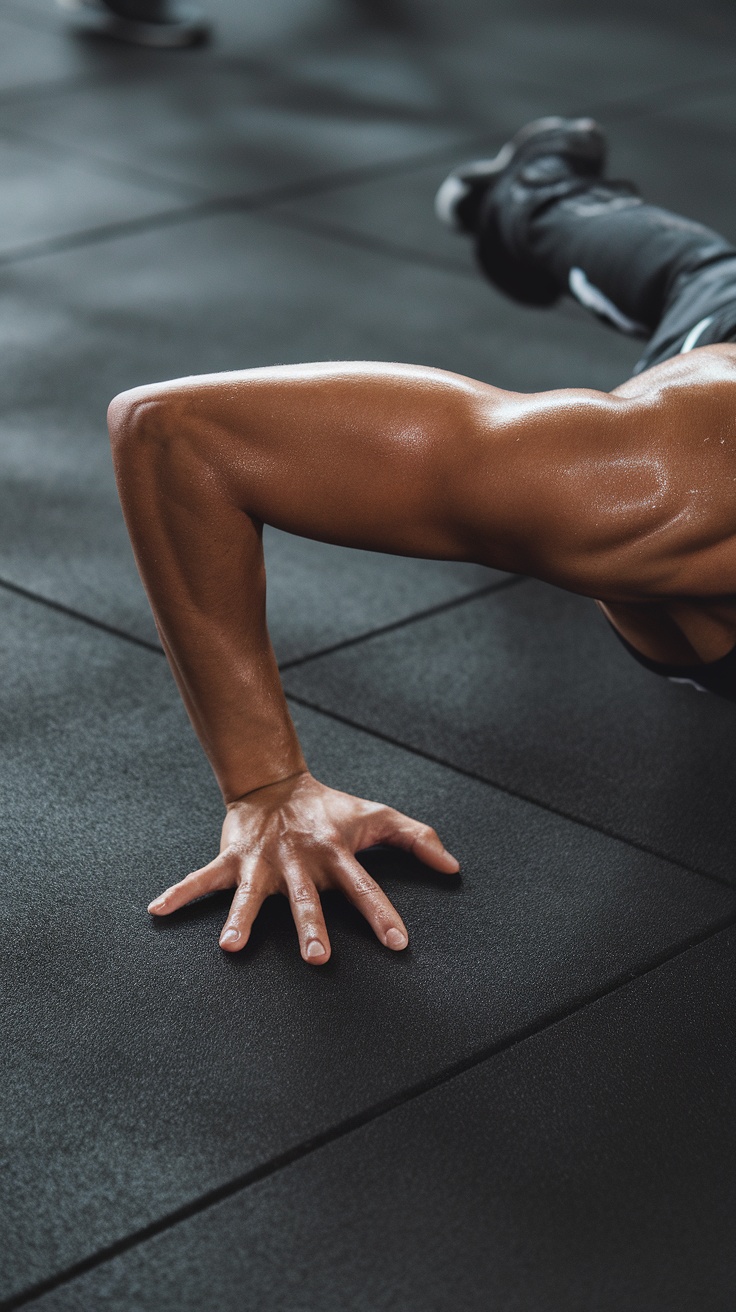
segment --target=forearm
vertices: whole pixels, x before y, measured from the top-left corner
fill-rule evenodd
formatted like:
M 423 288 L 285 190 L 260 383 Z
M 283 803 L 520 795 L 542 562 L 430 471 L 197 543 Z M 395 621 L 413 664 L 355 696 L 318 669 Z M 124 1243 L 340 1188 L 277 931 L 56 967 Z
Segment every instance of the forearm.
M 306 768 L 283 693 L 265 621 L 266 586 L 260 524 L 236 505 L 213 464 L 209 448 L 186 422 L 172 431 L 169 411 L 120 399 L 111 409 L 111 432 L 119 492 L 138 567 L 151 604 L 166 655 L 194 727 L 213 768 L 226 802 Z

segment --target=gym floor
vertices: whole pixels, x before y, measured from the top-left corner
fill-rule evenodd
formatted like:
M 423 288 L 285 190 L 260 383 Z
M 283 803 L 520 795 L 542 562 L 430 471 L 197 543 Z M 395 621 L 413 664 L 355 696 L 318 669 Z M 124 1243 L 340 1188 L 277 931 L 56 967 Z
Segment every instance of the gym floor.
M 545 313 L 516 307 L 479 279 L 468 246 L 435 224 L 431 198 L 452 163 L 493 150 L 524 121 L 545 113 L 594 113 L 610 132 L 612 174 L 638 180 L 648 197 L 735 236 L 736 14 L 728 0 L 558 0 L 209 0 L 216 38 L 208 49 L 158 54 L 74 37 L 49 0 L 0 0 L 0 391 L 0 610 L 3 788 L 2 1308 L 48 1312 L 456 1312 L 734 1312 L 736 1271 L 736 707 L 656 679 L 630 660 L 589 601 L 475 566 L 388 558 L 268 533 L 270 627 L 310 766 L 323 781 L 393 805 L 434 825 L 463 867 L 450 881 L 386 850 L 364 856 L 407 920 L 410 950 L 388 954 L 344 901 L 325 899 L 335 956 L 322 971 L 303 964 L 285 903 L 269 902 L 246 952 L 229 958 L 216 945 L 228 898 L 217 896 L 158 924 L 144 910 L 154 894 L 215 854 L 222 804 L 159 647 L 118 508 L 105 426 L 107 400 L 142 381 L 264 364 L 346 357 L 432 364 L 524 391 L 572 385 L 609 389 L 629 375 L 638 345 L 598 326 L 570 302 Z

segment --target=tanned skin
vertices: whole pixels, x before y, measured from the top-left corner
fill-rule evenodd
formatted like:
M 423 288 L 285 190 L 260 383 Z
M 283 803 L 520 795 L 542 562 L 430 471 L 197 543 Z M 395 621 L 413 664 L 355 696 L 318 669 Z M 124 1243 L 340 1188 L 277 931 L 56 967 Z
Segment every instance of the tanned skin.
M 287 708 L 265 622 L 264 524 L 321 541 L 403 555 L 472 562 L 533 576 L 597 600 L 618 630 L 650 659 L 683 664 L 719 659 L 736 645 L 736 346 L 711 346 L 661 364 L 609 393 L 571 389 L 528 395 L 508 392 L 458 375 L 407 365 L 336 363 L 278 367 L 190 378 L 134 389 L 115 398 L 109 410 L 119 497 L 165 651 L 192 722 L 217 777 L 226 807 L 219 856 L 155 898 L 148 911 L 164 916 L 213 889 L 236 888 L 219 944 L 229 952 L 243 949 L 264 898 L 279 891 L 289 897 L 304 961 L 321 966 L 331 954 L 319 893 L 339 887 L 362 912 L 383 944 L 398 951 L 409 942 L 402 918 L 354 856 L 375 843 L 397 844 L 440 872 L 455 873 L 459 866 L 430 827 L 382 805 L 329 789 L 310 775 Z

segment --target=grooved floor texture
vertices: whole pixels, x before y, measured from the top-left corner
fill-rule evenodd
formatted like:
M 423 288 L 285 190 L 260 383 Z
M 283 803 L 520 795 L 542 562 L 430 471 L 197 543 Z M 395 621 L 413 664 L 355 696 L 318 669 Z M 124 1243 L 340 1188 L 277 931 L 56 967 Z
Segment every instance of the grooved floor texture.
M 550 312 L 520 309 L 481 281 L 466 244 L 437 226 L 431 204 L 438 183 L 457 160 L 491 152 L 524 121 L 544 113 L 595 113 L 609 131 L 612 173 L 637 180 L 648 197 L 736 236 L 732 183 L 736 109 L 736 18 L 728 0 L 620 0 L 395 0 L 209 0 L 215 40 L 201 50 L 157 54 L 75 36 L 50 0 L 0 0 L 0 740 L 1 750 L 0 1312 L 256 1312 L 734 1312 L 735 1261 L 736 710 L 723 702 L 662 683 L 631 661 L 590 601 L 477 565 L 404 559 L 310 542 L 267 528 L 268 618 L 292 711 L 312 772 L 331 785 L 390 804 L 435 826 L 463 869 L 446 878 L 385 847 L 360 856 L 403 913 L 412 939 L 406 954 L 387 953 L 344 899 L 325 896 L 334 959 L 319 972 L 302 963 L 286 902 L 271 898 L 243 955 L 229 959 L 216 946 L 229 898 L 219 894 L 156 924 L 144 911 L 151 896 L 216 853 L 223 804 L 164 661 L 118 508 L 104 418 L 107 401 L 122 388 L 167 377 L 311 359 L 386 359 L 438 366 L 524 392 L 571 385 L 609 389 L 628 376 L 640 351 L 566 302 Z
M 309 702 L 411 746 L 442 761 L 728 881 L 736 880 L 733 854 L 736 843 L 736 759 L 733 752 L 736 706 L 666 681 L 633 662 L 591 601 L 526 580 L 412 624 L 313 660 L 285 673 L 286 688 Z
M 79 1281 L 38 1300 L 43 1312 L 73 1312 L 80 1306 L 172 1312 L 216 1305 L 228 1312 L 266 1307 L 291 1312 L 326 1306 L 362 1309 L 536 1308 L 615 1312 L 623 1307 L 658 1312 L 687 1307 L 722 1312 L 732 1306 L 736 1188 L 732 1167 L 736 1144 L 732 1112 L 736 1056 L 723 1037 L 734 1024 L 734 931 L 720 934 L 544 1031 L 424 1094 L 110 1261 Z M 247 1256 L 248 1284 L 241 1285 L 244 1252 Z

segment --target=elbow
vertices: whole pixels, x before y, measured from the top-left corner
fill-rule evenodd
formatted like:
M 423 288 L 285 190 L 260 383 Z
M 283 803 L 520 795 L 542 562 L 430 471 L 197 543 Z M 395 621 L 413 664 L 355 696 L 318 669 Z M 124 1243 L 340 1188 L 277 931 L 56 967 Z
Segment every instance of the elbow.
M 171 431 L 171 400 L 163 385 L 154 385 L 141 386 L 127 390 L 115 396 L 108 407 L 107 418 L 114 465 L 117 473 L 132 461 L 137 461 L 146 451 L 166 445 Z

